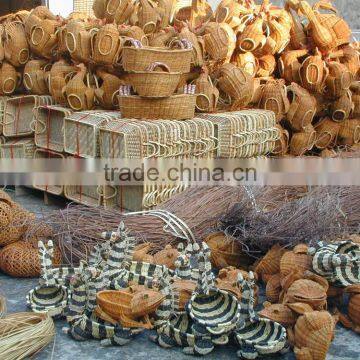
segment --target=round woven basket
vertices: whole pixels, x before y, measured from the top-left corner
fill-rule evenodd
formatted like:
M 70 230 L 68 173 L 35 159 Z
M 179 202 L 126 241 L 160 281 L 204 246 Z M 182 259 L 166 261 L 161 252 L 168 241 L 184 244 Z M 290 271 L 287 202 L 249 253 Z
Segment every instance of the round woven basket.
M 133 72 L 127 75 L 127 79 L 131 85 L 138 95 L 146 97 L 167 97 L 173 95 L 180 81 L 181 76 L 181 72 L 171 72 L 169 67 L 165 63 L 155 62 L 148 67 L 147 71 L 141 71 Z M 158 68 L 164 71 L 157 71 Z
M 20 241 L 9 245 L 0 250 L 0 269 L 5 273 L 11 276 L 16 277 L 26 278 L 31 277 L 36 277 L 40 276 L 40 263 L 38 253 L 38 247 L 29 242 Z M 53 264 L 57 267 L 61 262 L 61 255 L 59 250 L 55 248 Z

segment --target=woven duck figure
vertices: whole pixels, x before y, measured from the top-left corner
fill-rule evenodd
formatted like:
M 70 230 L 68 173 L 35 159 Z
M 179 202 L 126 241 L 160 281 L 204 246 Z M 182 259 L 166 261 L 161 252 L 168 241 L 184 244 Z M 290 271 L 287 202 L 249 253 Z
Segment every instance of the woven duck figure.
M 288 351 L 286 329 L 278 323 L 264 318 L 259 318 L 254 309 L 254 290 L 255 284 L 253 272 L 249 272 L 249 279 L 246 281 L 240 272 L 238 276 L 239 285 L 242 289 L 241 310 L 242 317 L 245 319 L 245 326 L 235 329 L 235 338 L 240 347 L 238 354 L 239 358 L 252 359 L 256 359 L 259 355 L 272 354 L 280 352 L 284 352 Z
M 332 284 L 336 286 L 343 287 L 360 283 L 360 246 L 350 240 L 344 241 L 331 243 L 319 242 L 314 246 L 308 249 L 308 254 L 313 255 L 312 264 L 313 270 L 319 275 L 324 277 Z

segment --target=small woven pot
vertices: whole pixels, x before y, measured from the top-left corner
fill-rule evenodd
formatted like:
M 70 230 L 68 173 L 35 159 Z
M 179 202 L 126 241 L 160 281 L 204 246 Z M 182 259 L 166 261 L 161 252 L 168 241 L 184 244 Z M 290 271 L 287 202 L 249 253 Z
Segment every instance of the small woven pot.
M 133 88 L 140 96 L 149 97 L 168 97 L 173 95 L 179 84 L 181 76 L 180 72 L 171 72 L 168 66 L 164 63 L 157 62 L 152 64 L 148 67 L 147 71 L 141 72 L 133 72 L 128 74 L 126 78 L 129 82 Z
M 349 118 L 350 115 L 353 109 L 352 95 L 350 91 L 348 91 L 345 93 L 339 98 L 330 104 L 330 112 L 332 120 L 339 122 L 343 121 Z
M 161 20 L 161 17 L 157 9 L 153 3 L 148 0 L 140 0 L 139 3 L 139 7 L 137 12 L 138 20 L 138 26 L 142 28 L 146 35 L 147 34 L 154 33 L 156 30 Z
M 360 285 L 356 284 L 357 285 L 353 285 L 346 287 L 345 292 L 349 294 L 348 313 L 349 317 L 351 320 L 353 324 L 353 328 L 356 332 L 360 333 Z
M 351 146 L 359 143 L 360 141 L 360 120 L 358 119 L 349 119 L 344 121 L 343 121 L 340 126 L 338 136 L 338 142 L 336 142 L 340 145 L 349 145 Z
M 340 123 L 334 121 L 328 117 L 321 119 L 315 126 L 316 136 L 315 146 L 319 149 L 324 149 L 335 146 L 337 139 L 340 127 Z
M 214 112 L 217 106 L 219 95 L 218 89 L 214 86 L 210 77 L 208 74 L 208 71 L 205 71 L 200 74 L 199 78 L 194 81 L 194 85 L 196 86 L 196 92 L 197 96 L 196 103 L 196 107 L 197 111 L 202 112 Z
M 232 59 L 232 63 L 233 63 L 238 67 L 244 69 L 247 73 L 248 71 L 249 75 L 253 76 L 256 74 L 258 67 L 258 62 L 255 56 L 250 52 L 242 53 L 238 52 L 233 55 Z
M 119 33 L 119 35 L 122 37 L 134 39 L 140 41 L 142 45 L 146 46 L 149 45 L 149 41 L 146 35 L 142 29 L 140 27 L 136 26 L 121 25 L 118 27 Z M 155 45 L 150 45 L 153 46 Z
M 295 50 L 284 52 L 279 59 L 279 69 L 281 77 L 285 79 L 287 83 L 295 82 L 300 83 L 299 71 L 301 66 L 300 58 L 308 55 L 308 51 L 305 49 L 303 50 Z
M 48 64 L 46 61 L 40 60 L 31 60 L 25 65 L 23 77 L 23 82 L 26 89 L 31 93 L 35 95 L 48 95 L 49 93 L 47 75 L 45 70 Z
M 258 57 L 258 69 L 256 75 L 259 77 L 267 77 L 271 76 L 274 72 L 276 68 L 276 60 L 274 56 L 272 55 L 267 54 L 260 57 Z
M 259 16 L 250 24 L 248 23 L 244 24 L 243 28 L 244 30 L 238 35 L 237 40 L 237 47 L 243 52 L 252 52 L 257 49 L 261 46 L 265 44 L 266 39 L 263 28 L 264 22 L 263 17 Z
M 331 99 L 336 99 L 342 96 L 347 93 L 350 87 L 353 80 L 353 76 L 346 66 L 338 62 L 328 62 L 329 73 L 326 79 L 325 84 L 326 86 L 324 90 L 324 95 Z
M 312 149 L 315 143 L 316 139 L 316 133 L 314 129 L 310 124 L 305 130 L 304 132 L 294 133 L 291 138 L 289 148 L 290 146 L 290 153 L 293 155 L 298 156 L 302 156 L 308 151 Z
M 94 0 L 92 7 L 94 14 L 98 19 L 102 19 L 105 18 L 105 14 L 106 10 L 107 0 Z
M 21 76 L 12 65 L 6 62 L 3 62 L 0 66 L 0 96 L 6 96 L 10 95 L 14 93 L 18 85 L 21 81 Z

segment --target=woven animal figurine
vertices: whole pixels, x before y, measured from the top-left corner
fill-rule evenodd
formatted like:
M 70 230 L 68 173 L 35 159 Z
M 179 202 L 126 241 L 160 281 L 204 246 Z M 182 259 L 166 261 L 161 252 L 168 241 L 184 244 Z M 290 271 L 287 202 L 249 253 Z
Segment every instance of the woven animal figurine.
M 190 30 L 188 26 L 184 26 L 181 30 L 178 36 L 179 40 L 185 40 L 189 41 L 192 45 L 192 62 L 193 66 L 199 66 L 201 67 L 204 63 L 204 59 L 205 45 L 203 39 L 203 38 L 197 36 Z
M 87 76 L 87 69 L 84 64 L 77 65 L 77 73 L 65 86 L 62 91 L 65 96 L 66 94 L 67 101 L 69 105 L 72 109 L 76 111 L 87 110 L 91 110 L 94 106 L 94 102 L 95 94 L 94 89 L 84 83 L 85 79 Z
M 235 48 L 236 41 L 236 37 L 234 32 L 230 26 L 226 23 L 222 23 L 210 22 L 205 27 L 205 34 L 203 37 L 205 46 L 205 50 L 212 60 L 217 61 L 223 61 L 227 62 L 230 61 L 231 56 Z
M 159 26 L 162 30 L 163 29 L 169 26 L 172 19 L 172 14 L 174 5 L 174 1 L 172 0 L 159 0 L 157 1 L 158 7 L 158 12 L 159 12 L 161 16 L 161 20 Z
M 272 50 L 271 54 L 275 54 L 280 53 L 286 48 L 289 43 L 290 39 L 290 28 L 285 25 L 282 24 L 276 19 L 269 16 L 269 18 L 267 22 L 270 32 L 270 36 L 269 36 L 274 42 L 276 46 Z
M 306 48 L 308 43 L 308 39 L 303 25 L 300 20 L 299 17 L 294 14 L 293 10 L 297 10 L 299 2 L 297 0 L 294 5 L 292 1 L 287 1 L 285 5 L 285 9 L 287 10 L 291 17 L 292 21 L 292 25 L 290 31 L 290 42 L 291 48 L 295 50 L 302 49 Z
M 241 299 L 241 314 L 245 324 L 235 330 L 235 338 L 240 348 L 237 353 L 240 358 L 253 359 L 265 354 L 283 353 L 288 351 L 287 342 L 286 329 L 278 323 L 275 322 L 268 319 L 258 317 L 254 310 L 254 291 L 255 283 L 253 273 L 249 271 L 249 277 L 246 281 L 240 272 L 238 278 L 239 285 L 242 294 Z
M 121 85 L 125 85 L 124 81 L 116 76 L 108 73 L 104 70 L 98 69 L 96 73 L 98 77 L 102 80 L 102 84 L 100 88 L 95 89 L 95 94 L 96 98 L 102 107 L 109 110 L 118 108 L 118 101 L 117 96 Z
M 17 87 L 21 80 L 21 76 L 12 65 L 6 62 L 3 62 L 0 66 L 0 95 L 3 96 L 8 96 L 14 93 Z
M 340 97 L 346 93 L 349 89 L 353 80 L 353 76 L 346 66 L 338 62 L 328 62 L 329 73 L 326 79 L 325 84 L 326 86 L 324 90 L 324 95 L 331 99 L 336 99 Z
M 139 0 L 139 6 L 137 14 L 138 16 L 138 21 L 137 25 L 142 28 L 145 34 L 150 34 L 155 32 L 159 25 L 161 21 L 161 17 L 157 8 L 154 3 L 149 0 Z
M 219 23 L 225 22 L 235 29 L 241 22 L 240 18 L 247 14 L 251 13 L 251 10 L 238 2 L 233 0 L 222 0 L 218 5 L 214 14 L 215 21 Z
M 170 27 L 165 29 L 159 31 L 159 32 L 151 34 L 148 36 L 148 40 L 149 46 L 158 47 L 167 47 L 167 45 L 170 41 L 171 39 L 175 37 L 177 33 L 176 32 L 174 28 Z
M 334 147 L 337 139 L 340 127 L 340 123 L 335 121 L 328 117 L 325 117 L 315 124 L 316 137 L 317 135 L 315 145 L 318 149 L 322 149 Z
M 291 127 L 294 131 L 303 131 L 307 126 L 311 124 L 316 113 L 317 104 L 316 100 L 308 91 L 297 84 L 293 83 L 287 87 L 287 91 L 291 99 L 289 109 L 287 113 L 286 118 L 289 123 Z
M 279 59 L 279 66 L 280 76 L 286 80 L 286 82 L 291 84 L 293 82 L 300 83 L 299 70 L 301 66 L 300 58 L 308 55 L 308 51 L 306 49 L 297 50 L 287 51 L 283 53 Z
M 262 92 L 260 100 L 258 105 L 260 109 L 270 110 L 275 113 L 277 122 L 280 122 L 285 116 L 289 109 L 289 101 L 287 97 L 287 91 L 284 79 L 277 80 L 269 80 L 262 88 Z
M 23 78 L 23 82 L 26 89 L 31 93 L 35 95 L 45 95 L 49 94 L 48 84 L 46 70 L 45 70 L 49 65 L 46 60 L 31 60 L 25 65 L 24 69 Z
M 276 60 L 274 56 L 272 55 L 264 55 L 258 58 L 258 68 L 257 73 L 256 75 L 260 77 L 269 77 L 274 73 L 276 66 Z
M 360 83 L 358 82 L 353 82 L 350 88 L 352 92 L 352 101 L 353 99 L 354 108 L 352 116 L 355 118 L 359 118 L 360 116 Z
M 24 25 L 20 22 L 11 22 L 9 23 L 5 23 L 3 28 L 4 46 L 4 55 L 6 60 L 14 66 L 17 67 L 24 66 L 29 59 L 30 55 L 29 48 L 27 41 L 26 34 L 24 29 Z
M 358 51 L 349 45 L 347 45 L 329 53 L 328 58 L 340 62 L 345 65 L 355 78 L 357 74 L 360 64 L 360 59 Z
M 290 152 L 293 155 L 298 156 L 302 156 L 313 148 L 316 140 L 316 133 L 312 125 L 307 125 L 302 132 L 298 132 L 293 134 L 290 140 L 289 146 Z
M 24 22 L 26 35 L 27 35 L 28 40 L 30 40 L 31 32 L 34 27 L 40 25 L 41 21 L 47 19 L 51 20 L 55 20 L 57 19 L 55 15 L 45 6 L 39 6 L 35 8 L 34 8 L 27 17 Z
M 242 68 L 246 71 L 252 76 L 256 74 L 258 66 L 258 61 L 254 54 L 250 52 L 243 53 L 237 52 L 236 51 L 233 55 L 232 60 L 231 62 L 235 64 L 237 67 Z
M 205 67 L 197 80 L 194 81 L 194 85 L 196 86 L 196 95 L 197 93 L 196 107 L 199 112 L 214 112 L 216 109 L 219 96 L 219 92 L 217 88 L 213 84 L 208 72 L 208 71 Z
M 118 6 L 114 15 L 114 19 L 115 23 L 119 25 L 128 23 L 132 13 L 134 10 L 134 2 L 131 0 L 121 0 Z
M 249 75 L 246 71 L 242 69 L 237 67 L 233 64 L 229 63 L 230 64 L 224 64 L 220 67 L 216 85 L 222 91 L 230 98 L 231 102 L 230 103 L 233 110 L 238 109 L 245 108 L 249 104 L 253 97 L 254 93 L 254 82 L 253 77 Z
M 324 83 L 327 77 L 328 73 L 328 69 L 322 58 L 322 56 L 318 49 L 315 49 L 315 54 L 306 58 L 303 62 L 299 70 L 299 75 L 302 86 L 308 90 L 312 92 L 321 92 L 323 89 Z
M 339 98 L 330 104 L 330 109 L 329 109 L 332 120 L 340 122 L 346 120 L 352 113 L 354 109 L 354 105 L 352 99 L 352 94 L 350 90 L 349 90 Z
M 91 33 L 87 29 L 86 24 L 82 21 L 77 20 L 73 20 L 66 24 L 64 31 L 65 35 L 65 45 L 68 52 L 69 52 L 72 59 L 77 62 L 81 62 L 88 63 L 91 57 Z
M 49 90 L 51 95 L 56 103 L 62 105 L 67 105 L 67 101 L 65 96 L 63 93 L 63 89 L 66 85 L 70 78 L 72 74 L 76 73 L 76 67 L 68 64 L 65 60 L 60 60 L 54 63 L 52 67 L 48 76 L 49 80 Z
M 137 26 L 123 25 L 118 26 L 119 34 L 122 37 L 134 39 L 140 41 L 141 44 L 145 46 L 148 45 L 148 39 L 146 35 L 142 29 Z
M 121 47 L 121 42 L 119 30 L 118 30 L 116 25 L 112 24 L 107 24 L 101 28 L 92 35 L 92 58 L 95 63 L 100 64 L 107 65 L 111 65 L 115 64 L 118 60 Z

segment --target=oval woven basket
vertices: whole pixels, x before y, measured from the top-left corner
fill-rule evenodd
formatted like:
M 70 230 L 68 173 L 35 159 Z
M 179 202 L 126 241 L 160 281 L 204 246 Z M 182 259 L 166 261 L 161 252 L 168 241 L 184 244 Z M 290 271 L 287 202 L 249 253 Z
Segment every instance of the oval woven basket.
M 161 62 L 167 64 L 171 72 L 177 72 L 186 73 L 190 72 L 190 66 L 192 58 L 192 49 L 172 49 L 149 47 L 141 47 L 137 48 L 128 46 L 124 46 L 122 50 L 122 65 L 125 71 L 145 71 L 149 66 L 155 62 Z
M 118 96 L 120 110 L 123 118 L 148 119 L 166 119 L 181 120 L 194 118 L 195 113 L 196 95 L 183 94 L 179 95 L 175 95 L 165 98 L 146 98 L 138 96 Z
M 148 67 L 146 71 L 139 71 L 133 72 L 127 75 L 127 79 L 131 85 L 138 95 L 146 97 L 167 97 L 173 95 L 180 81 L 181 77 L 181 72 L 171 72 L 169 67 L 165 63 L 155 62 Z M 157 69 L 160 69 L 164 71 L 158 71 Z

